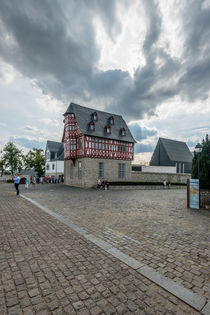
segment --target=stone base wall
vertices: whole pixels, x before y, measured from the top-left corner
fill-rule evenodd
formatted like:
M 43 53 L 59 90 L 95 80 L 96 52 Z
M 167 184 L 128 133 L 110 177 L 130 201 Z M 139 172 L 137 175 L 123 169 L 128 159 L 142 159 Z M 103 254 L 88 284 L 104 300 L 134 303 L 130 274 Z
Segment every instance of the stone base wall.
M 149 173 L 134 171 L 132 171 L 131 174 L 131 179 L 132 181 L 149 182 L 162 182 L 165 180 L 167 181 L 170 180 L 172 184 L 173 183 L 187 183 L 187 179 L 189 179 L 191 178 L 191 174 L 184 174 L 176 173 L 178 174 L 168 173 Z
M 75 165 L 72 168 L 72 174 L 71 171 L 71 166 L 74 163 L 70 160 L 65 160 L 64 167 L 65 171 L 64 172 L 65 184 L 68 185 L 87 188 L 91 187 L 95 187 L 99 178 L 99 162 L 104 162 L 104 179 L 110 181 L 131 181 L 131 161 L 116 160 L 108 159 L 86 158 L 80 158 L 75 161 Z M 125 173 L 125 179 L 118 179 L 118 163 L 124 163 L 126 172 Z M 78 163 L 81 162 L 82 168 L 82 175 L 80 179 L 78 177 Z M 70 173 L 73 177 L 71 179 Z

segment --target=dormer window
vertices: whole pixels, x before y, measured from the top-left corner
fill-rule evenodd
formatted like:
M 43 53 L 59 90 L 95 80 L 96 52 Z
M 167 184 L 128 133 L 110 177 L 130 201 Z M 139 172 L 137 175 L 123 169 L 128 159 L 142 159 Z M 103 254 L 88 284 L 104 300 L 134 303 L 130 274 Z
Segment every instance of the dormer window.
M 121 134 L 122 136 L 126 136 L 126 133 L 125 128 L 121 128 Z
M 92 119 L 95 121 L 99 120 L 98 119 L 98 116 L 96 112 L 95 111 L 92 115 Z
M 112 126 L 108 125 L 107 124 L 106 129 L 107 134 L 110 134 L 111 132 L 111 127 Z
M 114 119 L 112 115 L 109 119 L 109 123 L 110 125 L 114 125 Z
M 95 125 L 93 121 L 91 121 L 89 125 L 90 130 L 93 131 L 95 130 Z

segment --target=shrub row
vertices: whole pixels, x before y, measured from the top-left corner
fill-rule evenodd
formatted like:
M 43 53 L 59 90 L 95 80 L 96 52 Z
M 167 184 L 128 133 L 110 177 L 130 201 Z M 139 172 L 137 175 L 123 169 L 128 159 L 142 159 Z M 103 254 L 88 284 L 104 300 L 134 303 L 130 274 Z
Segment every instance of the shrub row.
M 145 186 L 163 186 L 163 183 L 161 182 L 139 182 L 127 181 L 121 182 L 121 181 L 119 182 L 110 182 L 108 183 L 112 186 L 129 186 L 131 185 L 136 186 L 140 185 Z M 184 183 L 171 183 L 171 185 L 185 186 L 188 184 Z
M 7 181 L 5 182 L 9 183 L 13 183 L 14 182 L 13 179 L 7 179 Z

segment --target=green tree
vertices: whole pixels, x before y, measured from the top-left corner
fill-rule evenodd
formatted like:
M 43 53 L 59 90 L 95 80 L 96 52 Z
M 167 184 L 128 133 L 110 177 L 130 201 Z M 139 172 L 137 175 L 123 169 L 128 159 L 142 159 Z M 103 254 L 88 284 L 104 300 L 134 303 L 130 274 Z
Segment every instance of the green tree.
M 25 155 L 24 160 L 24 165 L 26 169 L 31 169 L 33 168 L 37 173 L 37 174 L 39 177 L 44 175 L 45 160 L 44 153 L 42 149 L 33 148 L 33 150 L 31 150 Z
M 204 189 L 210 189 L 210 141 L 208 135 L 206 135 L 206 137 L 202 142 L 202 152 L 201 152 L 199 157 L 200 167 L 200 174 L 199 178 L 200 182 L 200 187 Z M 198 178 L 198 153 L 195 153 L 194 156 L 192 163 L 192 178 Z
M 8 142 L 5 146 L 1 152 L 2 152 L 2 162 L 5 168 L 8 168 L 11 172 L 13 175 L 16 171 L 20 172 L 22 168 L 22 151 L 17 148 L 12 142 Z

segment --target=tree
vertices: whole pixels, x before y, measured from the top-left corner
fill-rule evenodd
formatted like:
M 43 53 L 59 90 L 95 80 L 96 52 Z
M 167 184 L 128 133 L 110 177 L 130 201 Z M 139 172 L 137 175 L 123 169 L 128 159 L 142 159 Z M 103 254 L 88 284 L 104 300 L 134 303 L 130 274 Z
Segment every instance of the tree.
M 22 151 L 17 148 L 12 142 L 8 142 L 5 146 L 2 151 L 2 162 L 4 166 L 10 170 L 13 175 L 14 173 L 15 172 L 20 172 L 22 168 Z
M 202 142 L 202 151 L 201 151 L 199 159 L 200 163 L 200 174 L 199 178 L 200 182 L 200 187 L 204 189 L 210 189 L 210 141 L 208 135 L 206 135 L 206 137 Z M 198 178 L 198 153 L 195 153 L 194 156 L 192 163 L 192 178 Z
M 33 150 L 30 150 L 24 158 L 24 165 L 26 169 L 30 169 L 34 168 L 34 169 L 39 177 L 44 175 L 45 159 L 44 154 L 42 149 L 33 148 Z

